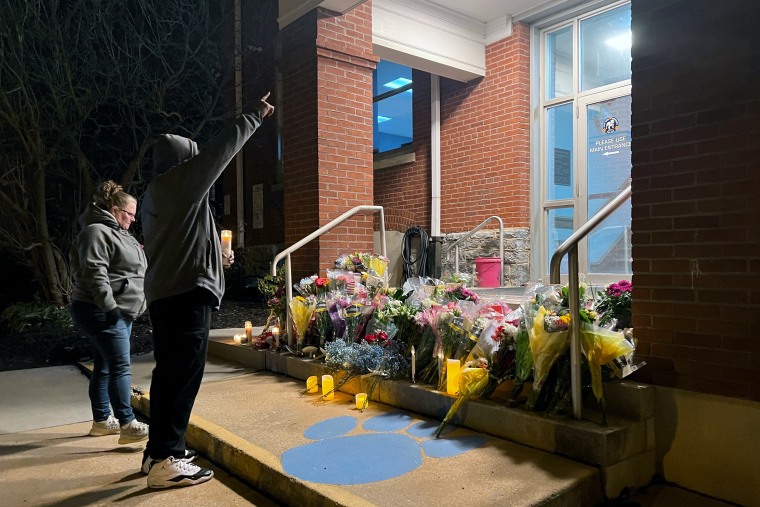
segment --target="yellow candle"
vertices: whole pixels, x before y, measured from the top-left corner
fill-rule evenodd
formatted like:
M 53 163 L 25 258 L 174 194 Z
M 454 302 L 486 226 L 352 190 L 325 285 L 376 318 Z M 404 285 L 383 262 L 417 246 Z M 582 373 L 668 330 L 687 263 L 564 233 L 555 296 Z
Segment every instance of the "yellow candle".
M 459 391 L 458 379 L 460 374 L 460 361 L 457 359 L 447 359 L 447 370 L 446 374 L 447 392 L 450 395 L 456 395 Z
M 355 401 L 356 407 L 357 409 L 362 410 L 368 406 L 367 398 L 367 394 L 365 393 L 357 393 L 355 396 Z
M 253 339 L 252 332 L 252 322 L 250 321 L 246 321 L 244 325 L 246 339 L 249 343 L 252 342 L 252 337 Z
M 322 394 L 325 400 L 334 400 L 334 383 L 332 375 L 322 375 Z
M 310 393 L 317 393 L 318 391 L 318 381 L 317 376 L 311 376 L 307 378 L 306 384 L 307 392 Z
M 221 238 L 221 248 L 223 259 L 223 265 L 228 266 L 230 265 L 229 261 L 229 257 L 232 250 L 231 246 L 232 238 L 232 230 L 223 230 L 220 232 Z

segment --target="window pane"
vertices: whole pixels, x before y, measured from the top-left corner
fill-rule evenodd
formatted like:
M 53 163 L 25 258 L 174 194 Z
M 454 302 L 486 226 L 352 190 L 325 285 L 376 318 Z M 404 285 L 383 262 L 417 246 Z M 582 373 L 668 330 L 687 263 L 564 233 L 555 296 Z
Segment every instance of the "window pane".
M 589 219 L 615 197 L 629 184 L 631 172 L 631 96 L 626 96 L 589 105 L 587 109 L 587 136 L 588 140 L 587 175 L 588 201 L 587 210 Z M 631 246 L 630 237 L 631 209 L 629 200 L 606 219 L 589 235 L 588 250 L 588 272 L 599 274 L 609 273 L 624 274 L 631 274 Z
M 587 90 L 613 83 L 630 79 L 631 75 L 631 15 L 630 4 L 629 4 L 582 21 L 580 26 L 581 46 L 581 90 Z
M 386 152 L 413 142 L 412 88 L 387 97 L 373 103 L 373 140 L 374 152 Z M 379 62 L 373 76 L 373 96 L 376 97 L 393 91 L 412 83 L 412 71 L 410 67 L 383 60 Z
M 546 194 L 546 200 L 555 200 L 573 197 L 573 117 L 572 113 L 573 107 L 572 102 L 547 109 L 547 166 L 548 170 Z
M 375 103 L 373 107 L 374 117 L 374 151 L 383 152 L 400 147 L 412 141 L 412 89 L 408 91 L 392 96 Z
M 573 232 L 573 207 L 566 207 L 564 208 L 549 209 L 547 213 L 548 224 L 546 228 L 547 234 L 548 255 L 547 262 L 547 266 L 551 267 L 551 258 L 558 248 Z M 561 262 L 560 274 L 567 274 L 567 255 L 565 255 Z
M 572 37 L 572 25 L 546 35 L 546 67 L 547 71 L 546 82 L 546 100 L 571 94 L 573 90 L 572 83 L 573 70 Z

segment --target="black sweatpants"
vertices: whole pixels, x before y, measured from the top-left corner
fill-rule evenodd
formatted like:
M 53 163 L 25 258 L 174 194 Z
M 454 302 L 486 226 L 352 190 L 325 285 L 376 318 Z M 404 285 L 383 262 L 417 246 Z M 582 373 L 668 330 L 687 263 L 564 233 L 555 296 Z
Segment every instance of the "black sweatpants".
M 186 293 L 154 301 L 149 308 L 153 332 L 155 367 L 152 373 L 150 396 L 149 438 L 145 452 L 153 459 L 163 460 L 169 456 L 182 457 L 186 449 L 184 436 L 204 372 L 207 350 L 212 308 L 217 304 L 215 296 L 206 289 L 197 288 Z

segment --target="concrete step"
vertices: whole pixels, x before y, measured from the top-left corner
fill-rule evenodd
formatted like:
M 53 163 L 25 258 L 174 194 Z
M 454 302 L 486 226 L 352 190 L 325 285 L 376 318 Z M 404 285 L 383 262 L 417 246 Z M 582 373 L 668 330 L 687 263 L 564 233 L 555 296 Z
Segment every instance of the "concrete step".
M 217 381 L 204 383 L 197 397 L 186 436 L 188 444 L 210 460 L 274 499 L 281 505 L 307 506 L 355 506 L 443 505 L 454 502 L 464 505 L 493 505 L 517 507 L 541 506 L 598 505 L 602 499 L 598 469 L 564 457 L 451 425 L 438 440 L 433 437 L 439 420 L 374 401 L 363 412 L 356 409 L 353 396 L 339 391 L 331 401 L 318 401 L 319 395 L 303 394 L 304 382 L 263 369 Z M 133 403 L 138 411 L 149 417 L 148 394 L 135 397 Z
M 608 498 L 615 498 L 625 489 L 647 485 L 655 473 L 654 432 L 654 397 L 652 387 L 626 382 L 605 384 L 605 398 L 608 409 L 608 426 L 599 425 L 601 418 L 593 406 L 584 407 L 584 419 L 578 420 L 563 416 L 548 417 L 519 408 L 508 408 L 496 393 L 490 400 L 476 400 L 466 403 L 452 421 L 451 425 L 512 442 L 573 460 L 593 467 L 598 471 L 599 489 Z M 243 330 L 213 330 L 209 346 L 209 354 L 256 370 L 285 375 L 303 383 L 309 376 L 329 373 L 321 361 L 268 351 L 262 351 L 233 343 L 232 336 Z M 383 381 L 373 394 L 373 401 L 412 412 L 440 422 L 456 398 L 437 391 L 432 386 L 412 383 L 408 381 Z M 358 392 L 366 392 L 368 380 L 354 379 L 342 388 L 343 394 L 351 396 Z

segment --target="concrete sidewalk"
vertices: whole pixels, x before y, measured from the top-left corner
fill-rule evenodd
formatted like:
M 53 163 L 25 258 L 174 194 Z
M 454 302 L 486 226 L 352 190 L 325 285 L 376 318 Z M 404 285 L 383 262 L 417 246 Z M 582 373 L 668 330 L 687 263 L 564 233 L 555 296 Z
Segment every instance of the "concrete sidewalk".
M 143 443 L 126 446 L 116 445 L 117 436 L 87 437 L 91 422 L 86 377 L 73 366 L 0 373 L 0 473 L 2 505 L 97 505 L 116 502 L 126 505 L 307 505 L 385 506 L 445 504 L 519 506 L 539 505 L 592 506 L 602 501 L 598 469 L 561 456 L 451 425 L 437 441 L 432 436 L 440 420 L 372 401 L 364 413 L 356 409 L 353 396 L 339 392 L 332 401 L 318 401 L 319 394 L 304 394 L 304 382 L 283 374 L 240 365 L 211 355 L 187 433 L 188 444 L 202 453 L 201 465 L 214 468 L 216 480 L 196 487 L 159 491 L 149 490 L 139 468 Z M 654 486 L 646 492 L 613 505 L 721 507 L 727 504 L 675 488 Z M 152 355 L 133 357 L 133 383 L 147 393 L 153 366 Z M 148 395 L 132 399 L 139 414 L 149 415 Z M 239 330 L 212 331 L 212 340 L 225 340 Z M 228 347 L 224 350 L 248 354 L 251 349 Z M 300 367 L 301 361 L 290 362 L 281 366 Z

